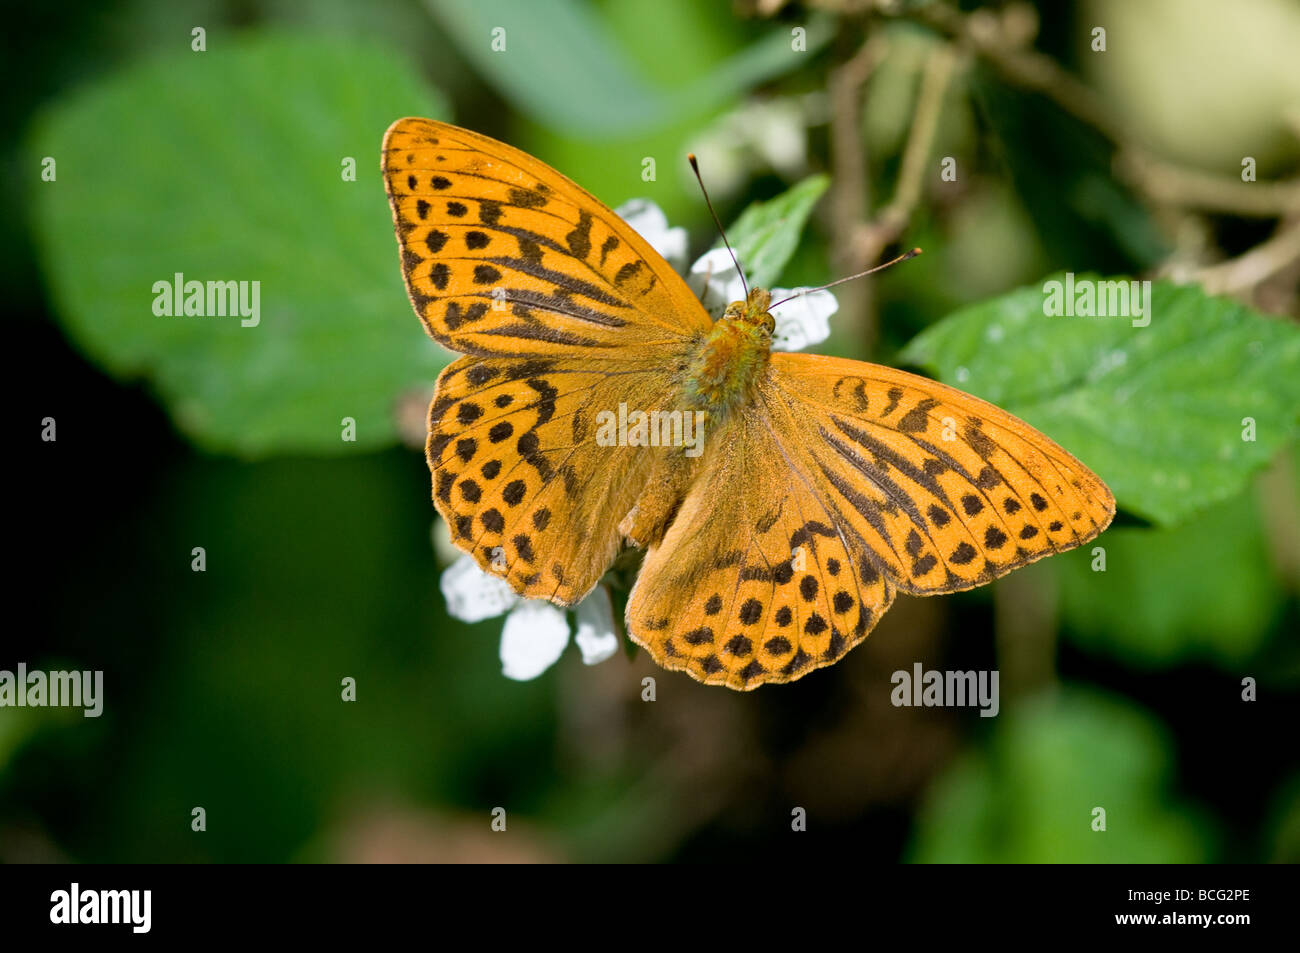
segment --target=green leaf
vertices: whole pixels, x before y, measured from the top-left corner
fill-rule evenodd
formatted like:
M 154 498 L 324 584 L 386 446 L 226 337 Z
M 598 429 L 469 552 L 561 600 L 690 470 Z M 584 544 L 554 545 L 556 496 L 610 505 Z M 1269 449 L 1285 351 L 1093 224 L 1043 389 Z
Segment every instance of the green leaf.
M 708 112 L 758 84 L 807 63 L 806 57 L 826 44 L 834 33 L 833 21 L 822 16 L 804 23 L 806 51 L 794 51 L 789 27 L 780 27 L 679 90 L 661 90 L 634 72 L 605 24 L 589 6 L 569 0 L 551 0 L 541 3 L 512 0 L 425 0 L 438 22 L 456 42 L 457 48 L 506 99 L 537 122 L 564 134 L 610 138 L 639 133 Z
M 917 828 L 908 852 L 910 861 L 928 863 L 1188 863 L 1212 860 L 1213 842 L 1205 817 L 1170 797 L 1170 742 L 1160 724 L 1125 701 L 1070 688 L 1060 694 L 1041 698 L 1002 714 L 984 746 L 963 756 L 934 782 L 918 814 Z M 1095 809 L 1104 809 L 1106 830 L 1093 830 Z
M 447 358 L 422 332 L 402 289 L 396 246 L 378 167 L 382 133 L 393 120 L 406 115 L 446 115 L 442 100 L 386 49 L 339 40 L 262 37 L 140 65 L 49 109 L 37 123 L 30 154 L 57 159 L 57 181 L 34 186 L 33 229 L 58 316 L 77 347 L 118 378 L 147 377 L 180 428 L 205 448 L 251 456 L 292 452 L 336 453 L 388 444 L 395 439 L 394 400 L 405 388 L 428 387 Z M 239 317 L 157 316 L 154 283 L 171 282 L 177 272 L 187 280 L 259 282 L 260 323 L 245 327 Z M 340 439 L 345 416 L 356 420 L 355 443 Z M 355 182 L 343 178 L 347 159 L 355 160 Z
M 750 287 L 770 288 L 777 282 L 787 262 L 797 247 L 804 227 L 813 207 L 829 185 L 829 177 L 820 174 L 811 176 L 770 201 L 752 203 L 726 232 L 743 269 Z
M 1048 434 L 1098 473 L 1110 486 L 1122 507 L 1164 525 L 1174 525 L 1206 506 L 1241 492 L 1251 474 L 1266 464 L 1300 429 L 1300 331 L 1287 321 L 1269 319 L 1233 301 L 1206 296 L 1199 288 L 1162 282 L 1151 284 L 1147 327 L 1125 317 L 1048 316 L 1045 311 L 1046 286 L 1024 288 L 961 310 L 923 332 L 903 350 L 902 359 L 935 373 L 940 379 L 1000 406 Z
M 1060 574 L 1062 602 L 1070 638 L 1087 649 L 1112 653 L 1132 665 L 1157 666 L 1205 660 L 1236 667 L 1256 656 L 1280 615 L 1283 600 L 1253 493 L 1245 493 L 1228 502 L 1211 507 L 1183 526 L 1162 530 L 1121 528 L 1111 529 L 1099 543 L 1106 551 L 1105 572 L 1093 572 L 1092 545 L 1066 554 L 1051 562 Z M 1205 584 L 1208 573 L 1213 573 L 1213 585 Z

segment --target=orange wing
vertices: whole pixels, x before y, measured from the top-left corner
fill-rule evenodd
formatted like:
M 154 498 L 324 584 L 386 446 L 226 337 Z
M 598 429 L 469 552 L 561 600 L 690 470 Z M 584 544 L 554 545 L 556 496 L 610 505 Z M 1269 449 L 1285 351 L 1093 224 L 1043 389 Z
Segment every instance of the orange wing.
M 593 438 L 599 414 L 625 404 L 639 410 L 668 409 L 670 380 L 689 343 L 712 325 L 707 312 L 671 267 L 619 217 L 571 181 L 530 156 L 498 141 L 443 123 L 409 117 L 392 124 L 384 139 L 382 165 L 409 296 L 428 333 L 443 345 L 470 355 L 448 366 L 439 378 L 430 412 L 427 457 L 433 477 L 435 505 L 450 527 L 453 540 L 487 571 L 503 577 L 521 594 L 571 606 L 594 586 L 622 543 L 616 527 L 634 505 L 662 453 L 659 448 L 602 446 Z
M 864 638 L 898 592 L 926 595 L 974 587 L 1051 553 L 1073 548 L 1101 533 L 1114 514 L 1113 497 L 1097 477 L 1047 437 L 998 408 L 934 381 L 876 365 L 805 354 L 774 354 L 757 403 L 711 437 L 700 473 L 661 543 L 650 548 L 627 608 L 628 633 L 666 668 L 685 670 L 699 681 L 747 690 L 767 682 L 786 682 L 833 662 Z
M 712 322 L 698 300 L 662 257 L 614 213 L 576 184 L 520 150 L 467 130 L 427 119 L 405 118 L 391 125 L 383 140 L 382 169 L 399 242 L 402 268 L 411 302 L 430 335 L 445 346 L 463 353 L 486 356 L 568 355 L 619 360 L 652 357 L 655 349 L 707 331 Z
M 618 525 L 636 503 L 652 471 L 672 447 L 602 446 L 598 440 L 600 414 L 624 402 L 633 408 L 668 409 L 668 383 L 659 364 L 565 359 L 463 357 L 442 371 L 431 408 L 427 457 L 434 479 L 434 501 L 457 546 L 470 553 L 485 571 L 504 577 L 519 594 L 568 606 L 581 600 L 605 572 L 622 543 Z
M 395 122 L 384 139 L 383 168 L 411 302 L 434 339 L 467 355 L 443 371 L 430 412 L 429 459 L 436 503 L 460 546 L 522 593 L 572 605 L 593 586 L 620 545 L 619 523 L 651 544 L 627 608 L 629 632 L 661 665 L 740 690 L 790 680 L 836 660 L 868 633 L 898 591 L 922 595 L 973 587 L 1045 555 L 1077 546 L 1101 533 L 1114 514 L 1114 499 L 1098 478 L 1048 438 L 1000 409 L 933 381 L 874 365 L 804 354 L 774 354 L 756 402 L 718 423 L 699 459 L 687 460 L 678 448 L 601 446 L 591 435 L 596 415 L 619 406 L 677 411 L 683 362 L 712 322 L 681 278 L 617 216 L 572 182 L 518 150 L 463 129 L 422 119 Z
M 799 436 L 777 427 L 765 407 L 754 405 L 708 436 L 701 468 L 661 542 L 649 547 L 625 614 L 629 635 L 666 668 L 685 671 L 698 681 L 746 691 L 766 682 L 787 682 L 835 661 L 866 635 L 893 600 L 895 586 L 878 570 L 853 526 L 832 508 L 809 468 L 792 449 Z
M 796 447 L 831 505 L 853 522 L 881 571 L 888 573 L 901 591 L 924 595 L 972 588 L 1050 554 L 1071 549 L 1098 536 L 1109 524 L 1116 510 L 1111 492 L 1086 466 L 1040 432 L 998 407 L 926 378 L 882 366 L 804 354 L 774 354 L 767 402 L 776 421 L 784 417 L 791 432 L 805 435 Z

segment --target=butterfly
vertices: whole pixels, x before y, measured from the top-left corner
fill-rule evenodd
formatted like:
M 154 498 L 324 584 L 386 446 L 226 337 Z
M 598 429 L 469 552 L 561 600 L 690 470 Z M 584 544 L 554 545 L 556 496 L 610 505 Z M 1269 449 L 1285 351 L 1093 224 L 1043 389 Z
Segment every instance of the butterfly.
M 457 545 L 522 595 L 572 607 L 593 589 L 625 545 L 641 547 L 645 556 L 626 608 L 626 631 L 661 666 L 740 691 L 790 681 L 836 661 L 868 634 L 899 593 L 922 596 L 971 589 L 1043 557 L 1081 545 L 1105 530 L 1115 513 L 1112 493 L 1088 468 L 1040 432 L 989 403 L 926 378 L 875 364 L 810 354 L 773 352 L 770 294 L 755 287 L 715 322 L 679 275 L 628 224 L 581 187 L 522 151 L 469 130 L 427 119 L 405 118 L 391 125 L 383 141 L 382 166 L 410 302 L 431 338 L 462 355 L 440 374 L 429 413 L 427 451 L 435 503 Z M 688 446 L 677 429 L 687 418 L 701 421 L 703 439 Z

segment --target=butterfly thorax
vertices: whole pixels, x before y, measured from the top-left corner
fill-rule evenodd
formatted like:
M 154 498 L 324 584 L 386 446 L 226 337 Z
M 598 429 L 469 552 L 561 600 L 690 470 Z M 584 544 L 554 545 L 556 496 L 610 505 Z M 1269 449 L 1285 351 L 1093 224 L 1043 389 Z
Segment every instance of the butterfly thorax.
M 769 312 L 770 292 L 757 288 L 750 292 L 746 301 L 736 301 L 729 305 L 693 353 L 687 366 L 684 391 L 691 406 L 723 412 L 748 403 L 753 399 L 758 383 L 769 364 L 774 319 Z

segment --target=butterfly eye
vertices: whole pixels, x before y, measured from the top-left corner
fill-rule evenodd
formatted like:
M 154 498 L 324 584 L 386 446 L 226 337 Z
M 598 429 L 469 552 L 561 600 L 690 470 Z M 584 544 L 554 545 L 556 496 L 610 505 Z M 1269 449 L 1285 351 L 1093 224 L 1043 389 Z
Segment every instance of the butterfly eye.
M 773 334 L 775 329 L 775 320 L 773 316 L 770 312 L 766 312 L 763 317 L 763 326 L 769 335 Z

